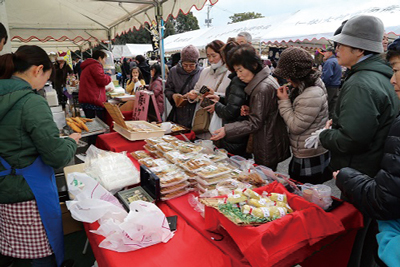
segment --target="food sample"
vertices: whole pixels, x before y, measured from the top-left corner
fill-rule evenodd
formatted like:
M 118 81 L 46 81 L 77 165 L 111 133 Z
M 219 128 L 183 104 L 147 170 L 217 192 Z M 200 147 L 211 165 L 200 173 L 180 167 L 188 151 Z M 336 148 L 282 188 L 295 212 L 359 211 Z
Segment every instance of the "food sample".
M 155 131 L 155 129 L 147 125 L 143 124 L 136 123 L 134 124 L 127 124 L 128 130 L 132 132 L 142 132 L 146 133 Z

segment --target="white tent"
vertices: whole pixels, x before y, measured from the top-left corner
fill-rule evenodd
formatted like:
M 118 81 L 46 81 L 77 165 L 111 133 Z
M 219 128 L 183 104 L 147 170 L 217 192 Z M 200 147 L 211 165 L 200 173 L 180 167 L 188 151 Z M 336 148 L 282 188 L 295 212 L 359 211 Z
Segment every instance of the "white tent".
M 239 32 L 244 31 L 249 32 L 253 38 L 253 44 L 257 45 L 261 42 L 271 45 L 286 46 L 321 47 L 328 44 L 328 40 L 342 23 L 341 22 L 359 14 L 372 15 L 378 17 L 384 22 L 385 29 L 391 39 L 395 39 L 400 33 L 400 6 L 396 0 L 389 0 L 380 2 L 372 1 L 355 6 L 349 1 L 346 7 L 331 5 L 327 13 L 327 6 L 316 8 L 309 8 L 301 10 L 293 14 L 283 14 L 269 17 L 250 20 L 226 25 L 188 32 L 182 34 L 170 36 L 165 39 L 165 52 L 179 51 L 188 44 L 192 44 L 200 49 L 204 49 L 207 44 L 216 39 L 226 42 L 229 37 L 236 37 Z
M 130 57 L 128 58 L 134 57 L 137 55 L 145 55 L 148 51 L 152 51 L 153 49 L 151 44 L 127 44 L 125 45 L 114 45 L 112 49 L 112 52 L 114 56 L 114 59 L 119 59 L 125 57 Z
M 312 8 L 301 10 L 283 20 L 275 27 L 271 27 L 270 31 L 266 34 L 262 40 L 269 44 L 303 45 L 304 46 L 311 45 L 311 46 L 327 44 L 328 40 L 342 23 L 344 21 L 358 15 L 371 15 L 381 19 L 385 27 L 385 31 L 390 35 L 392 39 L 396 38 L 396 34 L 400 34 L 400 6 L 398 1 L 394 0 L 388 0 L 379 2 L 375 1 L 371 1 L 360 4 L 354 5 L 349 1 L 345 7 L 332 5 L 329 6 L 329 12 L 327 12 L 327 7 L 319 8 Z
M 9 0 L 5 0 L 5 4 L 0 0 L 0 9 L 4 9 L 0 14 L 5 14 L 0 17 L 0 21 L 9 26 L 11 40 L 17 40 L 20 42 L 29 42 L 35 39 L 41 42 L 72 42 L 81 47 L 92 46 L 101 42 L 108 41 L 116 36 L 135 28 L 138 29 L 145 23 L 151 23 L 151 21 L 156 20 L 156 15 L 160 15 L 165 20 L 171 15 L 176 17 L 181 9 L 186 14 L 193 6 L 199 10 L 204 6 L 207 0 Z M 208 0 L 212 5 L 218 0 Z

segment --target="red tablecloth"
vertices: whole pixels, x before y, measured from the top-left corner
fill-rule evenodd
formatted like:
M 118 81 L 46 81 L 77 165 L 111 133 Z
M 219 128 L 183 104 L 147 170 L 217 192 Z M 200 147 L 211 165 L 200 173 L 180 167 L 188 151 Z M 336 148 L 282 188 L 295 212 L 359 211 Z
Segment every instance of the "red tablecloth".
M 230 258 L 218 249 L 205 238 L 198 233 L 195 229 L 188 225 L 182 217 L 178 215 L 177 226 L 177 230 L 173 238 L 166 243 L 162 243 L 145 248 L 136 251 L 121 253 L 97 247 L 105 237 L 88 232 L 98 228 L 98 223 L 89 224 L 85 223 L 84 226 L 95 257 L 99 267 L 120 267 L 124 266 L 157 267 L 179 267 L 183 266 L 198 267 L 231 267 Z M 171 216 L 178 214 L 166 205 L 162 203 L 159 206 L 166 216 Z
M 333 219 L 343 225 L 344 229 L 338 233 L 314 238 L 312 243 L 306 238 L 302 238 L 304 233 L 312 233 L 318 225 L 315 221 L 310 222 L 310 227 L 308 231 L 303 228 L 297 228 L 291 222 L 287 222 L 286 226 L 281 228 L 275 238 L 270 238 L 270 236 L 264 240 L 260 238 L 260 242 L 266 242 L 271 245 L 264 245 L 270 250 L 265 250 L 264 255 L 250 256 L 249 260 L 253 265 L 262 264 L 261 266 L 269 266 L 266 262 L 258 260 L 267 258 L 275 266 L 290 266 L 299 263 L 303 266 L 321 266 L 322 262 L 324 266 L 346 266 L 350 255 L 356 232 L 362 225 L 362 215 L 350 204 L 345 202 L 329 214 Z M 223 226 L 227 231 L 220 232 L 224 235 L 224 240 L 218 242 L 214 240 L 214 244 L 231 257 L 233 266 L 241 264 L 246 265 L 247 259 L 243 254 L 249 256 L 248 252 L 244 248 L 247 242 L 241 243 L 243 239 L 256 238 L 261 233 L 257 231 L 261 227 L 239 227 L 233 224 L 216 210 L 212 210 L 212 216 L 216 216 L 214 222 L 224 219 Z M 175 199 L 167 201 L 168 205 L 177 212 L 194 228 L 206 237 L 215 236 L 206 230 L 209 227 L 199 213 L 193 210 L 188 201 L 190 195 L 186 195 Z M 292 248 L 283 249 L 286 240 L 297 240 L 300 242 L 295 242 Z M 324 232 L 319 229 L 320 234 Z M 235 240 L 232 247 L 233 238 Z M 252 247 L 248 243 L 247 247 Z M 261 243 L 258 246 L 263 247 Z M 243 234 L 247 236 L 240 236 Z
M 134 141 L 130 141 L 125 138 L 116 132 L 104 134 L 98 136 L 96 142 L 96 147 L 104 150 L 116 152 L 120 152 L 124 151 L 131 152 L 138 150 L 142 150 L 144 145 L 147 144 L 142 140 Z M 192 131 L 189 133 L 183 134 L 190 140 L 194 140 L 196 134 Z M 176 135 L 177 139 L 183 140 L 184 138 L 180 135 Z

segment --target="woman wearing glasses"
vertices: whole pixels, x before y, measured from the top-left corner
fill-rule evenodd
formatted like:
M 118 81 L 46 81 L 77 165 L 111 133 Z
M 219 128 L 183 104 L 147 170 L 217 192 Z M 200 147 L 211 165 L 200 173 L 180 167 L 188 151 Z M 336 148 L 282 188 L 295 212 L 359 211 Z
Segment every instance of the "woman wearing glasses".
M 173 108 L 168 116 L 167 120 L 171 121 L 189 128 L 191 128 L 192 121 L 197 103 L 189 103 L 187 100 L 187 93 L 193 89 L 199 78 L 202 68 L 197 64 L 199 57 L 199 52 L 197 48 L 192 45 L 188 45 L 181 50 L 181 62 L 170 70 L 166 85 L 165 94 Z

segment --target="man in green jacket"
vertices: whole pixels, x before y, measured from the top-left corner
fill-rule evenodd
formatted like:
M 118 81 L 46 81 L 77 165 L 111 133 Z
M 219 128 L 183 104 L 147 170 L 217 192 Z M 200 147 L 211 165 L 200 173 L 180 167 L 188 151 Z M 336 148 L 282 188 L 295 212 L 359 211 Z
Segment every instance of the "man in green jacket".
M 346 167 L 351 167 L 372 177 L 378 172 L 383 153 L 383 146 L 391 124 L 399 112 L 399 101 L 390 82 L 392 70 L 383 60 L 379 54 L 384 51 L 381 42 L 384 31 L 383 22 L 376 17 L 362 15 L 351 19 L 344 25 L 342 33 L 330 38 L 337 43 L 337 56 L 339 65 L 347 67 L 350 71 L 342 87 L 332 119 L 326 126 L 332 125 L 332 129 L 324 130 L 320 135 L 321 144 L 331 152 L 331 167 L 333 171 Z

